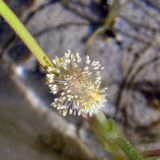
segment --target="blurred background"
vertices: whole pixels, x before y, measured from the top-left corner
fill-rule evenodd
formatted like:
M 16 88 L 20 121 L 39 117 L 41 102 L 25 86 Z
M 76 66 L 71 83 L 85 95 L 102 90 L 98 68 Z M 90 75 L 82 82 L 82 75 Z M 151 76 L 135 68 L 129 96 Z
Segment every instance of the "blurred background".
M 115 119 L 126 136 L 137 149 L 141 152 L 152 149 L 160 149 L 160 45 L 160 0 L 6 0 L 7 3 L 22 21 L 51 59 L 57 56 L 63 56 L 63 53 L 69 49 L 73 52 L 80 52 L 81 56 L 89 55 L 92 60 L 99 60 L 105 68 L 103 71 L 103 86 L 108 86 L 108 102 L 104 110 L 107 117 L 111 117 Z M 49 93 L 46 83 L 45 73 L 36 60 L 21 41 L 10 28 L 4 20 L 0 17 L 0 119 L 0 158 L 4 160 L 57 160 L 68 160 L 111 159 L 97 139 L 91 129 L 90 125 L 83 118 L 70 116 L 63 117 L 56 112 L 50 105 L 53 100 L 53 95 Z

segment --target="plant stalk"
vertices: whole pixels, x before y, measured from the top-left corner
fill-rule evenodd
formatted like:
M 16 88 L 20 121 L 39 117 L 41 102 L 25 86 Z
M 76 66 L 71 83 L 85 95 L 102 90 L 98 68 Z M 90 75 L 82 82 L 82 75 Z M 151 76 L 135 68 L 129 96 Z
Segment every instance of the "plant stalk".
M 100 113 L 96 115 L 95 119 L 91 122 L 93 129 L 96 133 L 98 138 L 102 142 L 106 149 L 106 150 L 110 152 L 121 159 L 135 160 L 143 160 L 142 156 L 138 153 L 136 149 L 132 146 L 122 134 L 114 120 L 106 118 L 103 112 L 100 112 Z
M 0 0 L 0 17 L 1 15 L 4 19 L 16 33 L 29 49 L 34 55 L 41 65 L 45 68 L 53 64 L 51 62 L 49 59 L 42 49 L 33 37 L 25 27 L 22 23 L 13 12 L 7 5 L 3 0 Z

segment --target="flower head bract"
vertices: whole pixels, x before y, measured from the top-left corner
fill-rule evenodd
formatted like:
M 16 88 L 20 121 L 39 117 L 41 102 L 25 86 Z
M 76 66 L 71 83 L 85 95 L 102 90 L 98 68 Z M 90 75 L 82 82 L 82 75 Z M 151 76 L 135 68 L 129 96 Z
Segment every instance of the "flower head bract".
M 72 54 L 70 50 L 64 54 L 64 56 L 60 58 L 56 57 L 53 61 L 53 66 L 48 67 L 47 70 L 47 80 L 51 93 L 53 93 L 58 98 L 55 98 L 53 103 L 51 105 L 61 112 L 64 116 L 68 113 L 70 114 L 79 115 L 87 115 L 91 116 L 95 114 L 101 109 L 103 108 L 106 101 L 105 93 L 105 89 L 101 89 L 101 70 L 104 68 L 100 65 L 99 61 L 93 61 L 92 63 L 88 55 L 85 57 L 85 61 L 83 63 L 79 55 L 79 53 L 73 53 Z

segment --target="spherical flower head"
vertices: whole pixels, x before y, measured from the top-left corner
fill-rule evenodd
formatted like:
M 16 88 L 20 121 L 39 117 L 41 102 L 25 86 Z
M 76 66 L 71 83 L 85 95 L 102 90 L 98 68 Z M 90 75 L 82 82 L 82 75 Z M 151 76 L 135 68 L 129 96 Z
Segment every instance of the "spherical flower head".
M 57 98 L 55 98 L 53 103 L 51 105 L 61 112 L 64 116 L 68 113 L 70 114 L 79 115 L 87 115 L 91 116 L 95 114 L 104 107 L 104 105 L 106 101 L 105 93 L 105 89 L 100 89 L 101 83 L 101 71 L 103 68 L 98 61 L 95 61 L 91 62 L 89 56 L 85 56 L 85 60 L 83 63 L 79 55 L 79 53 L 73 53 L 72 54 L 70 50 L 64 54 L 64 56 L 60 58 L 56 57 L 53 61 L 53 66 L 48 67 L 47 70 L 47 79 L 50 90 Z

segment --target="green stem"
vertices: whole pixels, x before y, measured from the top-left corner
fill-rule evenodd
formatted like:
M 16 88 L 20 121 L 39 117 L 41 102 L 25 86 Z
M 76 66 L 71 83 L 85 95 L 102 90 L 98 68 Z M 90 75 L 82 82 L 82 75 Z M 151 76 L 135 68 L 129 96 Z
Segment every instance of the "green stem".
M 10 26 L 17 34 L 30 50 L 34 55 L 39 62 L 44 68 L 50 65 L 52 65 L 51 61 L 49 59 L 45 53 L 39 45 L 28 31 L 22 23 L 12 11 L 3 0 L 0 0 L 0 16 L 2 16 Z
M 117 138 L 117 143 L 119 146 L 127 156 L 130 160 L 142 160 L 143 159 L 142 156 L 139 155 L 139 154 L 131 144 L 123 137 L 122 137 L 118 139 Z
M 94 130 L 98 135 L 99 139 L 101 140 L 105 147 L 106 146 L 107 146 L 107 150 L 114 154 L 114 155 L 124 157 L 124 159 L 126 159 L 125 157 L 130 160 L 143 160 L 143 159 L 139 153 L 136 150 L 126 139 L 122 134 L 119 129 L 114 120 L 110 119 L 107 119 L 104 114 L 104 113 L 100 112 L 102 113 L 97 114 L 95 118 L 92 122 L 92 126 Z

